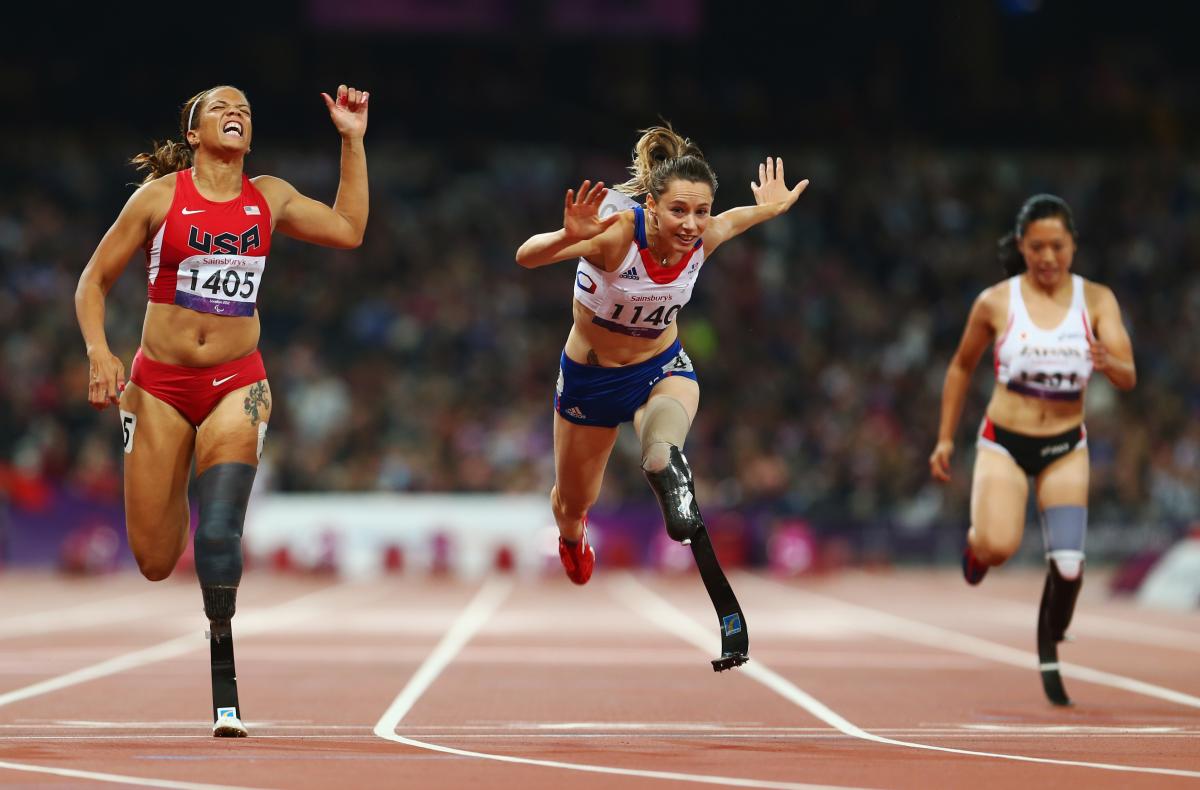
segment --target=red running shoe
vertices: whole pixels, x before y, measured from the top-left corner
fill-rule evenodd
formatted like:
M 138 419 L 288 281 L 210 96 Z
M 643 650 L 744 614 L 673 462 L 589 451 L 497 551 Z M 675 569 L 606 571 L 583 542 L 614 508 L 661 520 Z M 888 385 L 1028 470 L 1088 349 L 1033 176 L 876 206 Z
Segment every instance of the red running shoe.
M 595 554 L 587 538 L 587 522 L 585 517 L 583 524 L 583 532 L 579 541 L 568 541 L 560 536 L 559 541 L 559 549 L 560 559 L 568 577 L 571 581 L 578 585 L 586 584 L 592 575 L 595 563 Z
M 980 583 L 988 571 L 988 566 L 981 563 L 976 559 L 968 542 L 964 550 L 962 561 L 962 569 L 963 575 L 968 584 L 974 586 Z

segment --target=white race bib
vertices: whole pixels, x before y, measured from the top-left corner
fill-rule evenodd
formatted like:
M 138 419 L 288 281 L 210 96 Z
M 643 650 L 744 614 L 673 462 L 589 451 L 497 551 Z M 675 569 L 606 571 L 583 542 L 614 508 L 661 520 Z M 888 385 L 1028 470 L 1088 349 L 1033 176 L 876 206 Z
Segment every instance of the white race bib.
M 234 316 L 253 316 L 265 263 L 265 256 L 217 255 L 198 255 L 187 258 L 178 265 L 175 304 L 200 312 Z

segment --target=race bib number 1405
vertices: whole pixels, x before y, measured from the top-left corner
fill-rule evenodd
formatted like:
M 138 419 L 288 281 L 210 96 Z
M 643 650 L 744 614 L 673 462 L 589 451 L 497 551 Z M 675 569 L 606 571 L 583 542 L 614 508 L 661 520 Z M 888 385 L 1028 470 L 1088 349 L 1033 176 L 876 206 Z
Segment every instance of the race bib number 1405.
M 195 256 L 180 263 L 177 276 L 175 304 L 201 312 L 235 316 L 248 316 L 253 315 L 262 275 L 265 268 L 265 256 L 251 256 L 224 255 L 220 256 Z

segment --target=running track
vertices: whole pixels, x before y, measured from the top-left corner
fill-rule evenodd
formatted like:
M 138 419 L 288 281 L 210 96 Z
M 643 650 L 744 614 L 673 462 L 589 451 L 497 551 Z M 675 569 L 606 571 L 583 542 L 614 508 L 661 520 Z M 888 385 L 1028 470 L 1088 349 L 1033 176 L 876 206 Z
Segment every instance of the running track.
M 719 646 L 714 615 L 696 575 L 632 575 L 600 567 L 591 584 L 578 589 L 559 576 L 458 581 L 409 575 L 344 585 L 335 578 L 247 573 L 235 622 L 241 698 L 251 739 L 217 741 L 208 736 L 209 682 L 199 591 L 189 576 L 155 585 L 130 575 L 80 580 L 19 571 L 0 578 L 0 787 L 309 788 L 683 788 L 709 785 L 761 788 L 1159 788 L 1200 786 L 1200 615 L 1146 610 L 1108 596 L 1100 573 L 1085 583 L 1071 642 L 1061 650 L 1074 709 L 1056 709 L 1043 700 L 1032 645 L 1041 574 L 1016 568 L 993 572 L 979 589 L 969 589 L 950 571 L 857 572 L 784 581 L 745 572 L 731 576 L 750 626 L 752 661 L 738 670 L 717 675 L 708 666 Z

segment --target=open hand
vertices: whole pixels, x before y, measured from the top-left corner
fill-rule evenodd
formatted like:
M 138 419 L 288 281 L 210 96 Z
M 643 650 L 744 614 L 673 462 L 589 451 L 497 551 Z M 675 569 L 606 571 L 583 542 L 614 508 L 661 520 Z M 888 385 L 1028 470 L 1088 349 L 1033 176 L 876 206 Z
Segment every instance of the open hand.
M 764 164 L 760 164 L 758 183 L 751 181 L 751 188 L 757 205 L 776 204 L 781 214 L 787 211 L 795 202 L 810 183 L 807 179 L 801 180 L 791 191 L 785 185 L 783 159 L 768 157 Z
M 338 86 L 336 100 L 326 93 L 321 94 L 326 104 L 333 122 L 340 135 L 345 139 L 361 139 L 365 133 L 367 122 L 369 93 L 342 84 Z
M 602 181 L 594 185 L 588 180 L 584 180 L 580 186 L 577 193 L 569 188 L 566 193 L 564 208 L 564 228 L 567 238 L 573 241 L 585 240 L 594 238 L 620 219 L 620 212 L 616 212 L 602 219 L 599 216 L 599 209 L 607 192 Z

